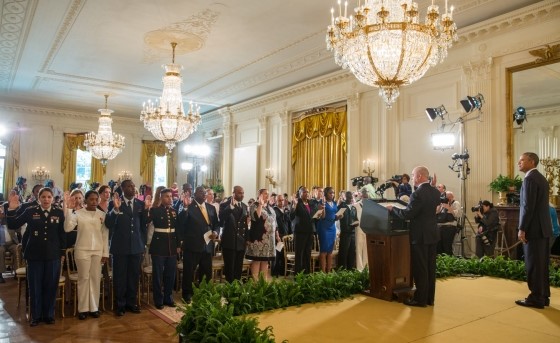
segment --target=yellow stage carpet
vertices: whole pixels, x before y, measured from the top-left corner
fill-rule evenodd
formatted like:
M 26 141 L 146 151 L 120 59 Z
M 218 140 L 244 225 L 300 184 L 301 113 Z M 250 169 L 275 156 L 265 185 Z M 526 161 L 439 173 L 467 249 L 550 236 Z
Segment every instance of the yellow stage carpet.
M 543 310 L 521 307 L 515 304 L 513 300 L 522 299 L 528 294 L 527 283 L 487 277 L 473 278 L 457 278 L 437 280 L 435 306 L 425 308 L 409 307 L 397 302 L 389 302 L 361 295 L 339 302 L 312 304 L 267 312 L 257 315 L 261 328 L 271 325 L 277 342 L 287 339 L 291 342 L 395 342 L 473 342 L 477 343 L 490 342 L 551 342 L 560 343 L 560 288 L 551 288 L 551 305 Z

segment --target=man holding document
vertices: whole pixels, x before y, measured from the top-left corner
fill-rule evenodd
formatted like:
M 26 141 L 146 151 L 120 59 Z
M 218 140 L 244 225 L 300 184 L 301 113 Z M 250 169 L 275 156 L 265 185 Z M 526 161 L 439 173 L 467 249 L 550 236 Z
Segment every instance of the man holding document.
M 326 273 L 332 269 L 332 254 L 336 238 L 336 228 L 335 221 L 341 218 L 345 209 L 341 209 L 339 213 L 334 197 L 335 193 L 332 187 L 326 187 L 324 192 L 325 194 L 325 203 L 319 206 L 319 208 L 315 216 L 319 219 L 317 223 L 317 232 L 319 240 L 320 250 L 319 259 L 321 270 Z
M 182 242 L 184 264 L 184 268 L 182 284 L 182 295 L 183 299 L 187 304 L 191 302 L 193 291 L 194 272 L 198 266 L 201 277 L 206 277 L 206 281 L 210 281 L 212 277 L 212 261 L 213 247 L 212 240 L 218 237 L 219 223 L 215 208 L 214 206 L 205 202 L 206 192 L 204 187 L 197 187 L 194 196 L 194 202 L 188 197 L 184 197 L 183 202 L 184 209 L 179 215 L 177 229 L 178 227 L 179 238 Z

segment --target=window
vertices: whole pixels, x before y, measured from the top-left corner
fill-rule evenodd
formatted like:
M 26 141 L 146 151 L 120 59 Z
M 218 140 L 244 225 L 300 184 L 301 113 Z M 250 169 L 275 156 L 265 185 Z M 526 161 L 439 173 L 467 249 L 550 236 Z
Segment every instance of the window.
M 6 148 L 4 145 L 0 144 L 0 193 L 4 193 L 3 187 L 4 177 L 4 172 L 6 156 Z M 5 198 L 7 198 L 6 195 Z
M 90 181 L 91 175 L 91 153 L 88 151 L 83 151 L 79 149 L 77 150 L 76 165 L 76 176 L 74 181 L 77 183 L 82 183 L 84 187 Z
M 167 156 L 162 156 L 160 157 L 156 155 L 155 158 L 154 181 L 154 190 L 159 186 L 169 187 L 167 185 Z

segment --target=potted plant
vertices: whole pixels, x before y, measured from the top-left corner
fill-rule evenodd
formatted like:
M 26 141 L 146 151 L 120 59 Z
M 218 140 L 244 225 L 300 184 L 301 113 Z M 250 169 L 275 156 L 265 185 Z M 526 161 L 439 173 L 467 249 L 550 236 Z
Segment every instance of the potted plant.
M 488 185 L 491 191 L 498 192 L 500 201 L 499 205 L 505 204 L 506 200 L 506 193 L 511 192 L 518 191 L 521 186 L 522 180 L 518 175 L 513 178 L 500 174 Z

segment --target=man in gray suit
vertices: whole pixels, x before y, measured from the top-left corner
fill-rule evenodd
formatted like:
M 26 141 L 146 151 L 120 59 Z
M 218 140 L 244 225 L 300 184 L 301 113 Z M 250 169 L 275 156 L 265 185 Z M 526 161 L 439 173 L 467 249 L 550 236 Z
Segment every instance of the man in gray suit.
M 418 187 L 410 196 L 410 201 L 405 209 L 394 208 L 390 205 L 386 208 L 398 217 L 406 220 L 410 220 L 410 235 L 411 271 L 416 288 L 413 298 L 405 300 L 404 304 L 411 306 L 424 307 L 434 305 L 436 274 L 436 247 L 439 239 L 438 234 L 436 211 L 437 206 L 440 204 L 440 192 L 430 184 L 428 168 L 421 166 L 417 166 L 411 173 L 414 181 L 414 185 Z
M 540 159 L 535 153 L 527 152 L 522 154 L 518 162 L 518 169 L 526 174 L 520 192 L 520 208 L 518 232 L 518 237 L 523 243 L 524 256 L 528 287 L 530 291 L 529 296 L 523 300 L 516 300 L 515 303 L 521 306 L 532 307 L 541 309 L 550 304 L 549 269 L 549 260 L 550 256 L 549 241 L 552 234 L 552 225 L 548 207 L 549 185 L 547 180 L 536 168 Z

